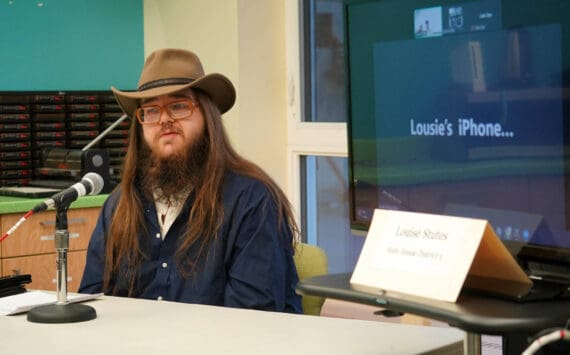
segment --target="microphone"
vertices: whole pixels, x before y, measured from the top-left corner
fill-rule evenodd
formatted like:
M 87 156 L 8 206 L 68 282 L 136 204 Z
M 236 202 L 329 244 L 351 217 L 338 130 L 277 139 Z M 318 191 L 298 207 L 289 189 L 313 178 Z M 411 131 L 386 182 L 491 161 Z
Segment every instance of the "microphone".
M 104 184 L 103 178 L 98 173 L 90 172 L 83 176 L 82 180 L 68 188 L 55 194 L 50 198 L 38 204 L 32 209 L 33 213 L 45 210 L 54 206 L 64 204 L 69 204 L 81 196 L 90 195 L 97 195 L 102 191 Z
M 33 214 L 64 203 L 69 204 L 74 201 L 79 197 L 86 195 L 97 195 L 102 191 L 104 184 L 103 178 L 98 173 L 90 172 L 83 176 L 82 180 L 67 189 L 57 193 L 50 198 L 36 205 L 30 210 L 9 230 L 0 237 L 0 243 L 10 235 L 24 222 Z

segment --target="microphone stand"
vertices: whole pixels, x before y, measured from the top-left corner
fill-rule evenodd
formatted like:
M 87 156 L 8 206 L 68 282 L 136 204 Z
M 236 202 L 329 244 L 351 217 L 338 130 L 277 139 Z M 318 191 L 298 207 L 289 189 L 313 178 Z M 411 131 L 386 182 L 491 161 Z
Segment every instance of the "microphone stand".
M 69 236 L 67 216 L 67 211 L 71 202 L 59 205 L 56 205 L 56 217 L 55 246 L 57 254 L 56 264 L 57 268 L 57 303 L 34 307 L 27 313 L 27 320 L 31 322 L 44 323 L 66 323 L 86 321 L 96 318 L 96 312 L 94 308 L 85 304 L 75 303 L 68 303 L 67 298 L 67 254 L 69 247 Z

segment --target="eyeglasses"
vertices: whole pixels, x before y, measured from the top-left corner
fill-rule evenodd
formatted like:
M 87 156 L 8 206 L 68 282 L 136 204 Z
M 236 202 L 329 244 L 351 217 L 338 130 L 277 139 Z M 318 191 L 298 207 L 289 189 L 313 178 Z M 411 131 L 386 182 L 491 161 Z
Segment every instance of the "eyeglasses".
M 165 110 L 171 118 L 176 120 L 189 117 L 193 114 L 194 108 L 199 105 L 197 102 L 190 99 L 181 100 L 172 102 L 164 106 L 154 105 L 140 106 L 135 112 L 137 119 L 142 125 L 147 125 L 159 123 L 163 110 Z

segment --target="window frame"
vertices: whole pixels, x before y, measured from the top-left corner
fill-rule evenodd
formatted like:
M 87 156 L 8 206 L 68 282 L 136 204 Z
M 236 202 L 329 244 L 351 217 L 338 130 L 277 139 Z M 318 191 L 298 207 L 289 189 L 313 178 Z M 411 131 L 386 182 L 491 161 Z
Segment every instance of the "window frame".
M 287 87 L 287 154 L 288 158 L 287 167 L 288 177 L 286 191 L 296 213 L 297 221 L 301 223 L 301 214 L 307 195 L 302 192 L 303 188 L 301 160 L 302 156 L 317 156 L 348 157 L 347 132 L 347 123 L 309 122 L 303 120 L 305 112 L 304 105 L 304 91 L 312 89 L 305 87 L 311 83 L 305 79 L 303 65 L 304 47 L 303 2 L 311 0 L 285 1 L 285 31 Z M 315 236 L 309 235 L 305 239 L 311 242 L 315 241 Z

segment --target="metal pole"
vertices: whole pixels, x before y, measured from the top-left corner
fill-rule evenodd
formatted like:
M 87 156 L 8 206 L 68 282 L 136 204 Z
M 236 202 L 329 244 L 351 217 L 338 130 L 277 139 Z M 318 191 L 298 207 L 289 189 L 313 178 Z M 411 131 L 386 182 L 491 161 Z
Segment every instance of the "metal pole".
M 464 354 L 467 355 L 481 355 L 481 338 L 480 334 L 468 332 L 467 331 L 464 343 Z
M 68 229 L 62 230 L 57 229 L 55 233 L 55 244 L 57 255 L 56 263 L 57 267 L 57 274 L 56 278 L 57 286 L 57 304 L 67 304 L 67 253 L 69 249 L 69 233 Z

